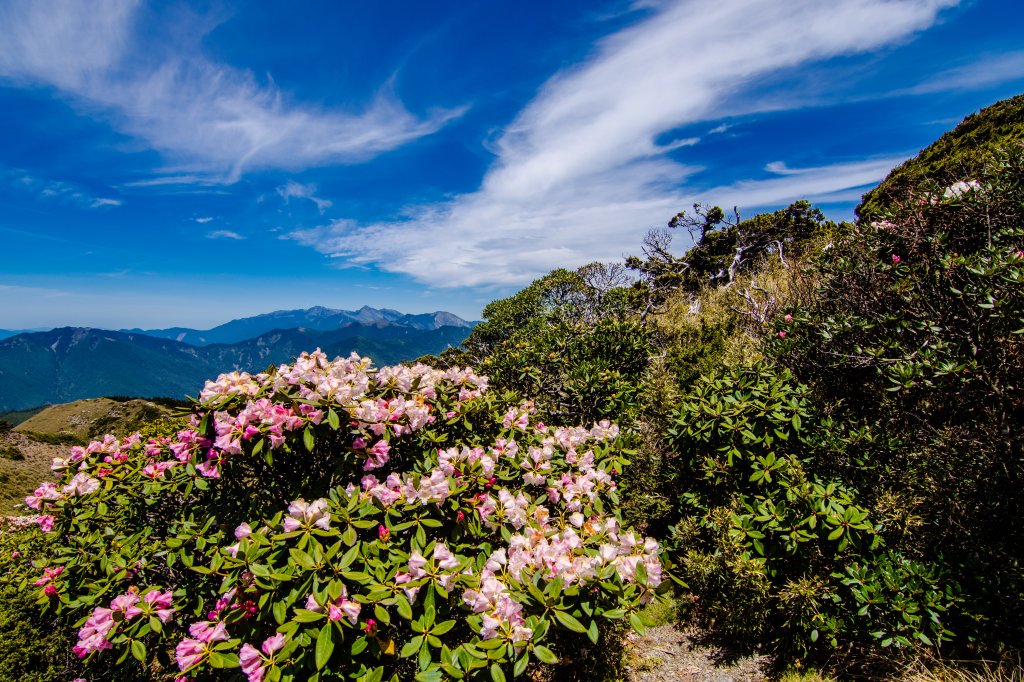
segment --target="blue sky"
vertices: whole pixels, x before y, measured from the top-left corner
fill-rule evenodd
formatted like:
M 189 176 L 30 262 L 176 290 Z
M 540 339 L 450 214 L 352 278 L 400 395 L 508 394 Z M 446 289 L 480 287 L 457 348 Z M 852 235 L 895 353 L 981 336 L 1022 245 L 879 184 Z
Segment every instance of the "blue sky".
M 835 219 L 849 218 L 862 191 L 974 110 L 1024 90 L 1024 7 L 1012 0 L 701 0 L 510 2 L 164 2 L 0 0 L 0 328 L 212 326 L 230 319 L 277 309 L 376 305 L 414 313 L 444 309 L 474 319 L 488 301 L 511 293 L 549 270 L 637 253 L 645 232 L 698 200 L 738 206 L 744 215 L 810 197 Z

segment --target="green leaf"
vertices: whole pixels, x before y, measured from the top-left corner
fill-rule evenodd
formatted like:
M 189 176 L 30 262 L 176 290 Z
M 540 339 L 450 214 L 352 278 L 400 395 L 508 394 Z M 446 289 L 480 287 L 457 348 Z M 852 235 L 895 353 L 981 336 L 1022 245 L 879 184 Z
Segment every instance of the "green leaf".
M 227 668 L 236 668 L 240 666 L 237 654 L 223 653 L 214 651 L 209 654 L 208 661 L 211 667 L 224 669 Z
M 363 652 L 367 648 L 368 644 L 368 639 L 364 636 L 358 638 L 354 640 L 351 646 L 351 654 L 355 656 Z
M 146 654 L 146 648 L 142 641 L 138 640 L 132 640 L 131 645 L 131 650 L 132 656 L 141 662 L 145 662 Z
M 313 431 L 311 427 L 307 426 L 303 433 L 303 442 L 307 450 L 311 452 L 313 451 L 315 444 L 315 437 Z
M 285 622 L 287 615 L 287 608 L 284 601 L 276 601 L 272 607 L 272 614 L 277 624 L 280 625 Z
M 529 655 L 524 653 L 521 657 L 516 660 L 514 665 L 513 672 L 513 676 L 516 677 L 520 676 L 525 671 L 527 667 L 529 662 Z
M 646 631 L 643 623 L 639 616 L 635 613 L 630 613 L 629 620 L 631 625 L 636 632 L 642 636 L 646 634 Z
M 300 623 L 308 623 L 317 621 L 325 617 L 325 614 L 303 609 L 297 609 L 293 620 Z
M 418 636 L 411 639 L 403 645 L 399 655 L 402 658 L 406 658 L 418 653 L 423 641 L 423 636 Z
M 455 620 L 449 620 L 438 624 L 431 630 L 431 634 L 438 636 L 442 635 L 446 633 L 451 630 L 454 626 L 456 622 Z
M 443 678 L 443 673 L 439 670 L 435 669 L 433 670 L 423 671 L 418 673 L 415 677 L 416 682 L 442 682 Z
M 411 606 L 407 599 L 402 595 L 397 595 L 395 602 L 399 615 L 406 620 L 412 620 L 413 616 Z
M 599 632 L 596 620 L 591 620 L 587 632 L 588 637 L 592 643 L 597 644 L 599 637 Z
M 311 556 L 299 549 L 295 548 L 290 548 L 289 553 L 294 562 L 306 570 L 312 570 L 315 566 L 315 562 Z
M 315 652 L 315 663 L 318 670 L 323 669 L 330 658 L 334 648 L 333 635 L 333 627 L 331 623 L 327 623 L 321 629 L 317 637 Z
M 340 426 L 340 422 L 339 418 L 337 414 L 332 407 L 328 412 L 328 423 L 332 429 L 337 430 Z
M 540 661 L 547 664 L 556 664 L 558 660 L 557 656 L 552 651 L 546 647 L 541 645 L 536 645 L 533 650 L 535 657 Z
M 358 545 L 355 545 L 357 538 L 357 534 L 355 530 L 352 526 L 348 526 L 342 535 L 343 542 L 347 545 L 351 545 L 358 548 Z
M 562 625 L 571 630 L 578 633 L 586 633 L 588 629 L 573 616 L 567 612 L 563 611 L 555 610 L 554 614 L 556 618 Z
M 505 674 L 502 669 L 498 663 L 491 664 L 490 671 L 491 679 L 495 682 L 506 682 L 506 678 Z

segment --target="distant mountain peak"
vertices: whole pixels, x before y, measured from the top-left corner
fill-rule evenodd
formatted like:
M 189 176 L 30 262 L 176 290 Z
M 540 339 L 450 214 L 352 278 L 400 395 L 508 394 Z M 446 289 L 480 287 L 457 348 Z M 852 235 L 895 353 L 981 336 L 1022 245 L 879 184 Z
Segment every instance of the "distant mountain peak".
M 144 330 L 138 329 L 120 330 L 125 333 L 138 333 L 160 338 L 169 339 L 196 346 L 205 346 L 213 344 L 231 344 L 255 338 L 274 330 L 293 329 L 327 332 L 346 328 L 352 325 L 365 325 L 378 327 L 389 326 L 419 330 L 435 330 L 443 327 L 470 328 L 474 325 L 452 313 L 440 310 L 432 313 L 410 314 L 388 308 L 374 308 L 366 304 L 355 310 L 345 310 L 318 305 L 305 309 L 279 310 L 259 315 L 237 319 L 207 330 L 201 330 L 178 327 L 163 329 Z

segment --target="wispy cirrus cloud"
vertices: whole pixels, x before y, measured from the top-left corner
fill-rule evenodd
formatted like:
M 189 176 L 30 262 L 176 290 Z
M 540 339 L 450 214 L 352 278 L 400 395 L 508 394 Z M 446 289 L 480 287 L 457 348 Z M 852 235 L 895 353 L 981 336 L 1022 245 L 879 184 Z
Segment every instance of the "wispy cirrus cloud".
M 439 110 L 422 117 L 410 113 L 386 83 L 367 104 L 344 111 L 294 101 L 269 79 L 262 81 L 249 72 L 202 57 L 197 42 L 176 50 L 173 37 L 137 31 L 141 5 L 130 0 L 40 0 L 36 2 L 11 2 L 0 5 L 0 25 L 4 25 L 4 38 L 0 43 L 0 81 L 19 86 L 46 86 L 54 88 L 83 111 L 109 119 L 118 130 L 145 142 L 163 155 L 168 165 L 163 181 L 169 183 L 236 182 L 248 169 L 302 169 L 325 164 L 360 162 L 429 134 L 461 114 L 462 110 Z
M 477 191 L 441 203 L 408 207 L 401 219 L 366 224 L 344 219 L 290 234 L 293 239 L 349 264 L 372 264 L 440 287 L 521 284 L 554 268 L 618 257 L 636 247 L 644 231 L 693 201 L 696 166 L 687 163 L 681 145 L 658 146 L 659 136 L 689 124 L 721 118 L 727 106 L 764 81 L 785 70 L 834 57 L 866 52 L 903 39 L 932 25 L 942 9 L 955 5 L 958 0 L 787 0 L 682 0 L 656 3 L 653 16 L 602 40 L 589 61 L 554 75 L 506 129 L 494 147 L 496 158 Z M 835 196 L 880 179 L 896 162 L 891 158 L 797 169 L 774 165 L 773 177 L 700 191 L 700 197 L 756 207 L 808 196 Z
M 235 231 L 227 230 L 216 230 L 207 233 L 206 236 L 209 239 L 221 239 L 240 240 L 244 240 L 247 238 Z
M 316 196 L 317 185 L 313 184 L 304 184 L 293 181 L 289 181 L 283 185 L 276 188 L 277 194 L 287 203 L 294 198 L 305 199 L 314 203 L 322 216 L 325 210 L 333 205 L 333 201 Z
M 1000 54 L 988 55 L 973 62 L 944 70 L 913 87 L 899 93 L 901 94 L 925 94 L 961 90 L 975 90 L 1018 80 L 1024 80 L 1024 51 L 1012 51 Z
M 905 160 L 906 154 L 866 160 L 832 164 L 825 166 L 794 168 L 782 162 L 767 163 L 765 170 L 777 177 L 741 181 L 725 186 L 712 188 L 701 194 L 705 201 L 730 206 L 762 207 L 801 198 L 822 202 L 839 202 L 858 201 L 868 187 L 877 183 L 894 167 Z
M 15 191 L 31 195 L 42 201 L 49 201 L 91 209 L 107 208 L 120 206 L 124 203 L 121 199 L 99 196 L 84 187 L 74 183 L 44 178 L 38 176 L 21 169 L 7 169 L 0 172 L 0 180 L 9 188 Z

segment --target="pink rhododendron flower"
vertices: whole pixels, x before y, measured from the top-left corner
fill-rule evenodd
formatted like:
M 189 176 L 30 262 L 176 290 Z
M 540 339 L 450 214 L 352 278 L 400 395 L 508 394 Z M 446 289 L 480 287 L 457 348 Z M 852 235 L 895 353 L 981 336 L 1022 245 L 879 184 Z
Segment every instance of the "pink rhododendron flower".
M 191 625 L 189 629 L 190 635 L 197 640 L 204 643 L 228 640 L 226 625 L 223 621 L 212 624 L 208 621 L 201 621 Z
M 49 533 L 53 530 L 55 519 L 52 515 L 39 515 L 35 520 L 40 529 L 45 533 Z
M 161 622 L 166 623 L 172 616 L 175 610 L 172 606 L 172 601 L 173 595 L 171 591 L 161 592 L 158 590 L 152 590 L 144 595 L 143 600 L 157 616 Z
M 208 655 L 209 651 L 206 644 L 195 639 L 185 638 L 175 647 L 175 658 L 180 670 L 184 671 L 189 669 L 201 662 Z
M 289 503 L 288 516 L 284 518 L 283 527 L 285 532 L 291 532 L 303 528 L 315 527 L 328 531 L 331 517 L 328 511 L 328 500 L 322 498 L 308 504 L 302 498 Z
M 41 510 L 45 501 L 58 500 L 63 498 L 64 494 L 59 491 L 54 483 L 47 482 L 40 485 L 33 494 L 24 498 L 25 505 L 33 509 Z
M 130 620 L 144 612 L 137 605 L 140 600 L 139 595 L 133 592 L 128 592 L 114 598 L 111 602 L 110 606 L 112 611 L 122 613 L 125 620 Z
M 966 181 L 959 181 L 946 188 L 943 194 L 943 199 L 959 199 L 971 192 L 980 190 L 981 186 L 979 182 L 973 179 Z
M 44 568 L 44 572 L 42 577 L 34 581 L 34 585 L 38 587 L 50 583 L 63 573 L 65 569 L 64 566 L 58 566 L 55 568 Z
M 261 682 L 265 673 L 263 665 L 263 658 L 258 650 L 250 644 L 246 643 L 241 648 L 239 652 L 239 661 L 242 672 L 246 675 L 249 682 Z

